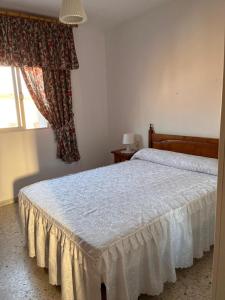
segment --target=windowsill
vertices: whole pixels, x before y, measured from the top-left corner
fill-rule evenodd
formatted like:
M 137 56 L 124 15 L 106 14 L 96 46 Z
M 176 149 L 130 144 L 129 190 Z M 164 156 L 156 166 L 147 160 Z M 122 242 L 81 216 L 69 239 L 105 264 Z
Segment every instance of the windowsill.
M 50 129 L 49 125 L 48 127 L 38 128 L 32 128 L 28 129 L 22 128 L 8 128 L 0 129 L 0 134 L 3 133 L 11 133 L 22 132 L 33 131 L 46 130 Z

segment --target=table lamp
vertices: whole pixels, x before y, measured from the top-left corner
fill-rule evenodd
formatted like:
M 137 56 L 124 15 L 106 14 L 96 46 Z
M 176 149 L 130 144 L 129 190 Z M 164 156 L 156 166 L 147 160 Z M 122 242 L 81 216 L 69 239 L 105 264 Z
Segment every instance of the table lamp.
M 125 133 L 123 136 L 123 142 L 122 140 L 123 145 L 126 145 L 126 149 L 122 151 L 125 153 L 129 153 L 132 152 L 132 145 L 133 145 L 135 141 L 134 138 L 134 134 L 132 133 Z

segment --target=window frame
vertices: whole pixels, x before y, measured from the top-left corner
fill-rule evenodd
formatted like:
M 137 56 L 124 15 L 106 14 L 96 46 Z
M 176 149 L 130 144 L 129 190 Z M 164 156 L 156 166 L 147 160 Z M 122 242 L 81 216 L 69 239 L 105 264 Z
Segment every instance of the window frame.
M 18 126 L 14 127 L 12 127 L 0 128 L 0 133 L 5 132 L 18 132 L 25 131 L 42 130 L 49 129 L 49 124 L 47 120 L 46 119 L 47 123 L 46 127 L 34 128 L 26 128 L 26 119 L 25 114 L 24 103 L 23 101 L 24 97 L 22 89 L 21 79 L 21 75 L 19 67 L 10 66 L 11 70 L 12 80 L 15 102 L 16 111 L 17 115 Z

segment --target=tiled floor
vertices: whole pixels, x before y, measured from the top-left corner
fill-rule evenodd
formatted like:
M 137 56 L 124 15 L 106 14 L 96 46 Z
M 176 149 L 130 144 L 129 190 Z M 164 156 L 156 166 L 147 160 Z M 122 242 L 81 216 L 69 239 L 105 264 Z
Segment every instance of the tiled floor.
M 24 241 L 20 231 L 18 216 L 18 209 L 17 205 L 9 205 L 0 208 L 0 300 L 20 300 L 24 299 L 37 300 L 58 300 L 61 298 L 60 289 L 48 284 L 48 275 L 46 271 L 36 266 L 35 259 L 28 258 L 26 249 L 24 246 Z M 163 294 L 157 297 L 152 297 L 142 296 L 141 300 L 207 300 L 211 300 L 211 279 L 212 251 L 205 255 L 203 259 L 196 261 L 194 266 L 192 268 L 178 271 L 178 281 L 174 284 L 167 284 Z

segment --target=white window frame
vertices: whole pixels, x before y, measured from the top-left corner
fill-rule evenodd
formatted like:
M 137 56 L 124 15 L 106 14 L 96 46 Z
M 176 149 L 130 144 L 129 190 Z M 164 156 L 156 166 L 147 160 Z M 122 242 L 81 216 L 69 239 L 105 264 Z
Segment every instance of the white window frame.
M 17 127 L 0 128 L 0 133 L 3 132 L 8 132 L 23 131 L 38 130 L 42 130 L 47 129 L 49 128 L 49 124 L 47 121 L 47 125 L 46 127 L 36 128 L 26 128 L 26 122 L 24 105 L 23 100 L 24 98 L 22 90 L 21 77 L 21 75 L 19 67 L 15 67 L 11 66 L 12 81 L 13 85 L 14 94 L 16 109 L 18 123 Z

